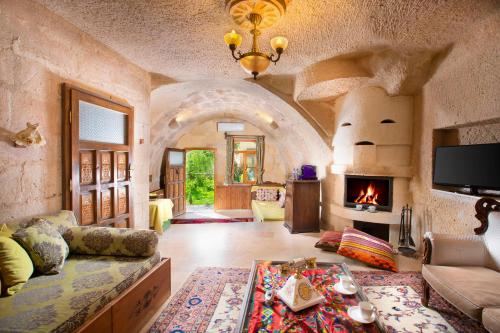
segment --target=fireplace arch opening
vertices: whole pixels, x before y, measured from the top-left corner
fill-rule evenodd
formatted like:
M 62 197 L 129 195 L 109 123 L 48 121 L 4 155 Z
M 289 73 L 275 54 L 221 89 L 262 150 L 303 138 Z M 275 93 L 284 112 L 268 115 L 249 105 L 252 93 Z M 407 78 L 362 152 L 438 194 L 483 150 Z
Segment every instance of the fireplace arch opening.
M 358 141 L 360 142 L 356 142 L 355 145 L 374 145 L 374 143 L 370 141 Z

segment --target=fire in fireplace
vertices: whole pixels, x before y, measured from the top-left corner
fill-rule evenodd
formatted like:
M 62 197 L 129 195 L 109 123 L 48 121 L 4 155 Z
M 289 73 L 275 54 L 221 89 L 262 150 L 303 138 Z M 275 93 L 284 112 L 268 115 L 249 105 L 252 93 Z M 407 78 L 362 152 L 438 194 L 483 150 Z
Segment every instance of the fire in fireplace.
M 346 175 L 345 178 L 344 205 L 346 207 L 354 207 L 358 204 L 362 204 L 365 208 L 368 206 L 373 205 L 377 206 L 377 210 L 388 211 L 392 211 L 392 187 L 393 177 L 364 176 Z

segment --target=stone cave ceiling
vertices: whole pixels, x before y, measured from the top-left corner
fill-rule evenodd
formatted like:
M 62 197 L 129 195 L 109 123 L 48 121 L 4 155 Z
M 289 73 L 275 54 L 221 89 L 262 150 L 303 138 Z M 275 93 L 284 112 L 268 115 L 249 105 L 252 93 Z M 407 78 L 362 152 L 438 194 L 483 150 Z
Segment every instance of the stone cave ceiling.
M 372 52 L 389 48 L 395 52 L 409 53 L 416 52 L 436 52 L 449 46 L 472 25 L 500 7 L 497 0 L 389 0 L 293 0 L 284 17 L 277 25 L 263 32 L 260 45 L 265 51 L 270 49 L 268 42 L 271 36 L 281 34 L 289 39 L 289 47 L 277 66 L 271 66 L 267 72 L 271 75 L 294 75 L 319 62 L 332 58 L 350 54 Z M 149 1 L 131 0 L 36 0 L 43 5 L 151 73 L 157 73 L 177 81 L 229 78 L 246 78 L 247 76 L 233 60 L 223 41 L 223 34 L 236 27 L 226 11 L 223 0 L 153 0 Z M 249 49 L 250 35 L 240 30 L 244 37 L 243 50 Z

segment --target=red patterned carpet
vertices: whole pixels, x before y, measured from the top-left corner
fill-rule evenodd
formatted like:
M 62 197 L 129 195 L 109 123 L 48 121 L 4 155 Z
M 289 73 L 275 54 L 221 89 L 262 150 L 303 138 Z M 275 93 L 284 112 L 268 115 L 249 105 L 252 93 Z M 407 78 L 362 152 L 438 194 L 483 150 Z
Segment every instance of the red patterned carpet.
M 249 273 L 249 269 L 227 268 L 198 268 L 188 279 L 157 319 L 149 331 L 155 333 L 163 332 L 182 333 L 194 332 L 198 333 L 207 332 L 232 332 L 237 324 Z M 381 319 L 386 326 L 389 333 L 398 332 L 406 333 L 415 332 L 472 332 L 477 333 L 486 332 L 482 326 L 464 315 L 435 293 L 431 293 L 430 307 L 436 311 L 427 309 L 420 304 L 421 286 L 421 273 L 411 272 L 396 273 L 375 271 L 369 272 L 357 271 L 353 274 L 369 299 L 378 309 Z M 337 332 L 347 332 L 341 330 Z
M 197 218 L 195 219 L 172 219 L 171 225 L 172 224 L 194 224 L 215 223 L 226 223 L 245 222 L 253 222 L 253 218 L 233 218 L 229 219 L 213 218 Z

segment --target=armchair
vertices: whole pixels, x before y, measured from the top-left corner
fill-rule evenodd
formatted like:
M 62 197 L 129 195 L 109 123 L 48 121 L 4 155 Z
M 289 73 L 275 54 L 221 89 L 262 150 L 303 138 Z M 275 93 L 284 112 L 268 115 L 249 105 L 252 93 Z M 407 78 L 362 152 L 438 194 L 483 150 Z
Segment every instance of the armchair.
M 483 323 L 486 329 L 492 332 L 500 332 L 500 202 L 490 198 L 482 198 L 475 204 L 476 216 L 482 224 L 474 230 L 476 235 L 459 236 L 431 233 L 425 233 L 424 238 L 424 255 L 422 271 L 423 281 L 423 290 L 422 305 L 428 306 L 431 288 L 468 316 Z

